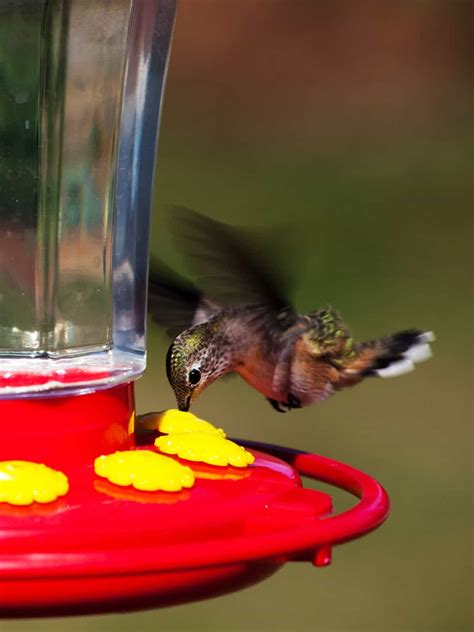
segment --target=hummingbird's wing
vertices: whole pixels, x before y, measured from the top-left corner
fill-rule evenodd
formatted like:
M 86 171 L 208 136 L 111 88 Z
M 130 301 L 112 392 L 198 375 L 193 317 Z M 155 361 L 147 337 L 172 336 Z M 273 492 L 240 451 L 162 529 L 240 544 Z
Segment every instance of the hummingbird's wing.
M 185 207 L 174 206 L 170 208 L 169 219 L 173 235 L 178 244 L 187 263 L 196 275 L 198 286 L 203 289 L 205 295 L 225 305 L 265 305 L 270 313 L 277 314 L 284 310 L 292 310 L 287 294 L 289 282 L 284 270 L 278 271 L 278 254 L 274 247 L 271 257 L 256 231 L 233 226 L 213 220 Z
M 170 337 L 174 338 L 184 330 L 207 320 L 221 310 L 221 306 L 208 300 L 197 287 L 173 271 L 163 263 L 153 259 L 150 264 L 148 291 L 148 310 L 153 320 L 164 327 Z

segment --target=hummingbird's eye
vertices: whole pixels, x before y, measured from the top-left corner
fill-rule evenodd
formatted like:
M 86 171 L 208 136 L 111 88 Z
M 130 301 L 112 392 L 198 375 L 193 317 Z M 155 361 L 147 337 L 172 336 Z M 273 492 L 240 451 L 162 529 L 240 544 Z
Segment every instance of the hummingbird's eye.
M 199 369 L 192 369 L 189 373 L 188 377 L 190 384 L 194 385 L 198 383 L 200 381 L 201 377 L 201 373 Z

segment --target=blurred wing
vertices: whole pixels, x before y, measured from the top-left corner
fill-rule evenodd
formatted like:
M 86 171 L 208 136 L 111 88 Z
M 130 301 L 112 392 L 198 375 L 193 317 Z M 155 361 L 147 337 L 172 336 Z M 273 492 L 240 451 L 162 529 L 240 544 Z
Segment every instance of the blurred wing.
M 255 231 L 239 228 L 210 219 L 188 208 L 175 206 L 170 208 L 169 218 L 173 234 L 190 268 L 197 276 L 198 284 L 208 296 L 226 305 L 265 305 L 274 313 L 291 306 L 285 294 L 288 284 L 285 280 L 285 274 L 277 274 L 275 263 L 278 259 L 278 249 L 274 247 L 271 257 L 257 236 Z
M 176 273 L 163 263 L 153 260 L 150 264 L 148 291 L 148 310 L 153 320 L 164 327 L 169 335 L 174 338 L 180 333 L 191 326 L 198 324 L 207 320 L 220 310 L 220 306 L 206 299 L 199 289 Z

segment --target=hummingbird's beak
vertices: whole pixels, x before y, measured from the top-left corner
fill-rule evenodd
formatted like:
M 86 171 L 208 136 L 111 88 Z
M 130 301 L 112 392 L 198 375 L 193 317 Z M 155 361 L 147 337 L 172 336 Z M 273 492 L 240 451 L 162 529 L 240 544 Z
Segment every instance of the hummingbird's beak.
M 189 410 L 191 401 L 191 396 L 189 396 L 185 398 L 184 402 L 182 401 L 178 401 L 178 410 L 183 412 L 187 412 Z

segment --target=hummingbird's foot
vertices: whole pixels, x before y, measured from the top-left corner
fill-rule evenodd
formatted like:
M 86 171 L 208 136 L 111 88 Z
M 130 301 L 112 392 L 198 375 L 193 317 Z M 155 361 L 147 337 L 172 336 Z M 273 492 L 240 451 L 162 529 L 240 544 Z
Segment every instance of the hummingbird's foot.
M 282 408 L 282 404 L 273 399 L 267 398 L 273 409 L 277 411 L 277 412 L 284 413 L 288 412 L 288 407 L 284 408 Z M 283 404 L 283 406 L 287 406 L 285 405 Z
M 301 408 L 301 401 L 296 397 L 290 393 L 288 396 L 288 409 L 290 410 L 294 408 Z
M 271 405 L 277 412 L 284 413 L 288 412 L 292 409 L 301 408 L 301 403 L 299 399 L 290 393 L 288 396 L 288 402 L 286 403 L 279 402 L 273 399 L 267 398 Z

